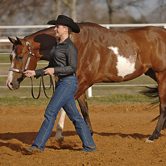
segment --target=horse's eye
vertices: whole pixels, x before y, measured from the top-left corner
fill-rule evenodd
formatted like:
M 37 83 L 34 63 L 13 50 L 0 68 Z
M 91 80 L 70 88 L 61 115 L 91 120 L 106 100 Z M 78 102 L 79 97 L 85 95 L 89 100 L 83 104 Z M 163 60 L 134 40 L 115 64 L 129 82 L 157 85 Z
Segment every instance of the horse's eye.
M 21 60 L 23 57 L 24 56 L 20 55 L 17 57 Z

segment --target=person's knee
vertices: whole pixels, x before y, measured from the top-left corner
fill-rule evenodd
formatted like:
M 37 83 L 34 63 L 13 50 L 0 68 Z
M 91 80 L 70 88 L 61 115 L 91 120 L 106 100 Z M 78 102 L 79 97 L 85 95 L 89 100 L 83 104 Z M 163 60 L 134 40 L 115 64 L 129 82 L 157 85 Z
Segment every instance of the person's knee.
M 53 119 L 54 120 L 56 120 L 56 116 L 54 112 L 52 111 L 48 111 L 47 109 L 44 115 L 45 119 L 45 120 L 50 121 Z

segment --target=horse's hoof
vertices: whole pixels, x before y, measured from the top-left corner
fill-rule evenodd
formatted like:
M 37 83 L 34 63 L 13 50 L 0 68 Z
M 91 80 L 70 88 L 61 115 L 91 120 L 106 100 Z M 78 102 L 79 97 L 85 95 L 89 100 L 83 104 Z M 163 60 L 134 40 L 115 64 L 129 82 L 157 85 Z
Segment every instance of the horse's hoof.
M 59 143 L 63 142 L 62 143 L 64 142 L 64 137 L 62 135 L 62 137 L 57 139 L 57 138 L 52 139 L 57 142 L 61 142 Z
M 61 146 L 64 142 L 64 138 L 62 137 L 63 138 L 55 139 L 56 138 L 51 139 L 51 147 L 55 149 L 60 149 Z
M 154 141 L 155 140 L 150 140 L 149 137 L 144 141 L 148 143 L 153 143 Z

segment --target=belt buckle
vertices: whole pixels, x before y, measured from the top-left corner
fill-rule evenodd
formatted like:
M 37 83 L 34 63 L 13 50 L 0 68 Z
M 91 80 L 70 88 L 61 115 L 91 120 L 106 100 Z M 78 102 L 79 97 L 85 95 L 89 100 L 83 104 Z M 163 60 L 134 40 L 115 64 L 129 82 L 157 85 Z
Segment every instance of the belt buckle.
M 54 75 L 55 82 L 58 82 L 59 80 L 58 76 L 56 76 Z

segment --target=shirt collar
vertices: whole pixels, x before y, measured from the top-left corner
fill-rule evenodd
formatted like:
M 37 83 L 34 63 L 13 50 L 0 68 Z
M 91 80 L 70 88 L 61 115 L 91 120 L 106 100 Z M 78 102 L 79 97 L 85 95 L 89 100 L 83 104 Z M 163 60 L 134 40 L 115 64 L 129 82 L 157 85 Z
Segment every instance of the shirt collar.
M 70 40 L 69 36 L 67 39 L 65 39 L 62 43 L 58 43 L 61 41 L 59 39 L 56 41 L 57 45 L 62 44 L 63 45 L 67 44 Z

